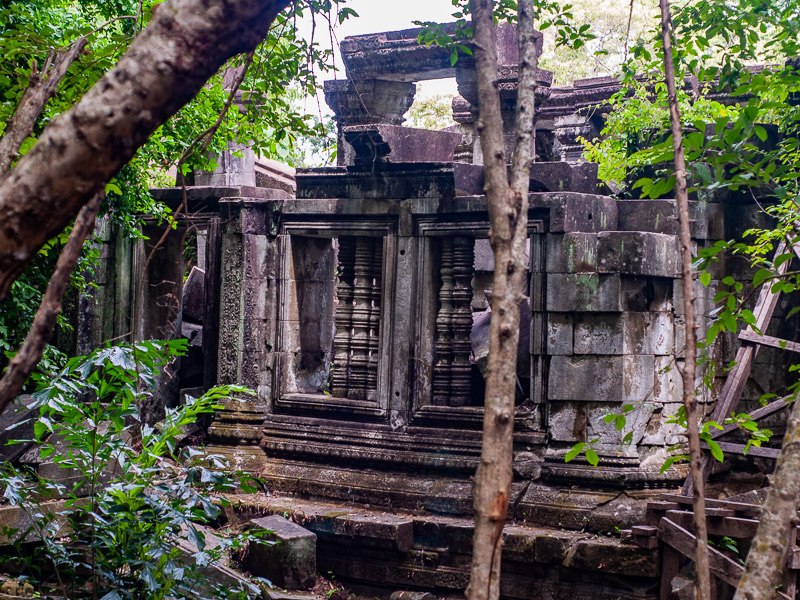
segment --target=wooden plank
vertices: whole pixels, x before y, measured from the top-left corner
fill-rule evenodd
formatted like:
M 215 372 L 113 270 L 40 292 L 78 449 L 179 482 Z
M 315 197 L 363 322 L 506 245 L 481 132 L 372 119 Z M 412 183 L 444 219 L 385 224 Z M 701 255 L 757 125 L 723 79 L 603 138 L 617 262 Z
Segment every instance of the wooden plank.
M 738 335 L 740 340 L 757 344 L 769 346 L 797 353 L 800 353 L 800 343 L 784 340 L 773 336 L 763 335 L 759 335 L 749 327 Z
M 668 519 L 664 517 L 659 524 L 659 539 L 693 561 L 696 543 L 696 537 L 691 533 L 682 527 Z M 708 547 L 709 559 L 709 569 L 712 574 L 733 586 L 737 586 L 744 571 L 743 567 L 715 549 Z
M 758 525 L 758 521 L 754 519 L 748 519 L 736 517 L 723 517 L 721 518 L 713 518 L 707 519 L 707 529 L 709 534 L 725 536 L 738 539 L 743 538 L 751 538 L 755 535 Z M 689 511 L 668 511 L 665 516 L 672 521 L 689 531 L 694 532 L 693 512 Z
M 632 535 L 637 536 L 645 536 L 647 537 L 652 536 L 656 536 L 658 531 L 657 527 L 644 525 L 635 525 L 631 527 L 631 531 Z
M 752 456 L 766 458 L 777 459 L 780 453 L 780 449 L 751 446 L 747 451 L 746 456 Z M 719 445 L 723 452 L 745 455 L 744 450 L 746 446 L 745 444 L 732 443 L 726 442 L 718 442 Z M 704 442 L 700 442 L 703 449 L 708 449 L 708 445 Z
M 660 590 L 660 600 L 672 600 L 672 581 L 680 572 L 682 557 L 680 553 L 669 545 L 665 545 L 661 553 L 661 567 Z
M 711 507 L 727 508 L 734 511 L 739 514 L 755 516 L 759 515 L 761 511 L 761 506 L 756 504 L 706 498 L 706 506 Z M 693 505 L 692 498 L 678 494 L 665 493 L 658 496 L 664 500 L 691 507 Z
M 786 397 L 774 401 L 749 413 L 751 419 L 756 421 L 776 413 L 791 405 L 787 402 L 793 397 Z M 732 423 L 725 426 L 720 430 L 714 430 L 711 434 L 712 439 L 717 439 L 731 432 L 739 429 L 738 424 Z
M 737 351 L 735 359 L 736 363 L 726 380 L 710 419 L 719 423 L 723 421 L 738 404 L 751 371 L 752 365 L 758 352 L 758 344 L 741 346 Z M 761 289 L 753 312 L 758 330 L 765 331 L 776 306 L 780 294 L 771 292 L 771 286 L 765 285 Z M 704 452 L 700 462 L 704 480 L 707 480 L 712 468 L 713 458 Z M 692 488 L 691 475 L 684 481 L 683 492 L 686 496 L 691 495 Z M 784 242 L 780 242 L 773 256 L 779 256 L 785 253 L 788 245 Z M 779 274 L 785 273 L 788 269 L 790 261 L 785 261 L 777 270 Z M 754 331 L 748 326 L 747 330 Z

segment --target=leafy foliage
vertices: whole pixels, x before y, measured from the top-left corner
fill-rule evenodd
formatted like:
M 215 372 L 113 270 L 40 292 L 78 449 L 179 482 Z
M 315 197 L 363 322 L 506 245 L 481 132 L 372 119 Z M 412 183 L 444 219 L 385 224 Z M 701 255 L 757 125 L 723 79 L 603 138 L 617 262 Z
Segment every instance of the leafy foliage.
M 22 562 L 34 587 L 74 598 L 132 599 L 253 597 L 259 589 L 253 585 L 236 589 L 213 582 L 206 567 L 218 564 L 228 550 L 240 547 L 248 539 L 242 536 L 226 537 L 216 548 L 209 545 L 199 525 L 215 522 L 225 502 L 218 492 L 232 489 L 234 482 L 218 459 L 181 466 L 177 461 L 181 452 L 178 445 L 180 433 L 200 416 L 219 410 L 218 400 L 248 391 L 232 386 L 216 388 L 176 409 L 168 409 L 165 420 L 156 427 L 139 425 L 137 406 L 150 391 L 163 365 L 186 350 L 186 340 L 166 342 L 140 342 L 133 345 L 102 348 L 85 357 L 72 358 L 54 378 L 39 377 L 30 408 L 39 409 L 34 428 L 42 459 L 55 461 L 70 483 L 60 483 L 6 465 L 1 480 L 6 501 L 21 508 L 29 517 L 31 525 L 24 531 L 4 530 L 4 535 L 18 540 L 17 561 Z M 39 541 L 32 555 L 21 547 L 25 540 Z M 180 540 L 193 544 L 193 555 L 177 548 Z M 45 504 L 49 498 L 65 498 L 64 504 Z

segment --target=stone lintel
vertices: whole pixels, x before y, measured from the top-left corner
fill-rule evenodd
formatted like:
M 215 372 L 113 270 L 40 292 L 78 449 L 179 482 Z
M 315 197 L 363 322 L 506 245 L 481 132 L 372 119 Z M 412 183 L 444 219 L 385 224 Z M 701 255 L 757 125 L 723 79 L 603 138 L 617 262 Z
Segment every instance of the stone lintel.
M 354 161 L 356 165 L 372 166 L 376 161 L 407 162 L 448 162 L 453 160 L 453 155 L 463 136 L 459 133 L 444 131 L 436 131 L 384 124 L 343 126 L 342 131 L 345 141 L 353 147 L 355 154 Z

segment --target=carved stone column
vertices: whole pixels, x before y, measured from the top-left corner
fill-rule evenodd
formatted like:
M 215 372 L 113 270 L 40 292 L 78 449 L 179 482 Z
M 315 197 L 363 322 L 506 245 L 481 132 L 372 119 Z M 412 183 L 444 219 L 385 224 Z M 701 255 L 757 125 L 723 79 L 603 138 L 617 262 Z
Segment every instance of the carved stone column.
M 453 334 L 452 327 L 454 278 L 453 277 L 453 237 L 442 238 L 440 266 L 441 286 L 439 292 L 439 308 L 436 319 L 435 356 L 433 368 L 433 396 L 432 403 L 439 406 L 448 405 L 450 399 L 451 371 L 453 356 Z
M 453 277 L 451 325 L 452 333 L 452 358 L 450 392 L 450 406 L 463 406 L 469 404 L 471 397 L 471 376 L 472 366 L 470 361 L 471 347 L 470 337 L 472 326 L 472 283 L 474 260 L 474 238 L 457 235 L 453 240 Z
M 373 79 L 353 81 L 347 80 L 324 81 L 324 91 L 326 102 L 334 112 L 338 127 L 338 144 L 337 165 L 352 165 L 354 157 L 352 147 L 344 139 L 342 132 L 343 126 L 382 123 L 397 125 L 402 124 L 404 115 L 413 103 L 416 86 L 410 82 Z
M 338 304 L 336 309 L 335 322 L 336 331 L 333 344 L 334 364 L 331 380 L 331 387 L 332 395 L 338 397 L 346 397 L 348 392 L 350 369 L 354 283 L 354 266 L 356 241 L 354 237 L 342 235 L 339 239 L 337 275 L 338 279 L 337 290 Z

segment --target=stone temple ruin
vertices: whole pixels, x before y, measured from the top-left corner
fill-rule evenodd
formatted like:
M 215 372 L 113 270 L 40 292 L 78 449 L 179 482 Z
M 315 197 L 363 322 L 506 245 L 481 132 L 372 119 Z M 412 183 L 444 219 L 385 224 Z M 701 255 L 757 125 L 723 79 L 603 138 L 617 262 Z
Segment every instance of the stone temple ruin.
M 257 397 L 230 403 L 208 428 L 208 450 L 261 477 L 271 496 L 240 500 L 236 510 L 241 519 L 286 513 L 317 534 L 317 569 L 375 596 L 402 589 L 457 597 L 467 585 L 471 545 L 471 480 L 480 454 L 483 378 L 493 266 L 479 142 L 473 126 L 477 101 L 474 68 L 468 56 L 451 66 L 448 51 L 417 44 L 418 29 L 346 38 L 340 46 L 348 78 L 326 82 L 324 91 L 338 126 L 338 166 L 289 172 L 256 159 L 246 148 L 227 152 L 215 173 L 196 173 L 177 233 L 145 263 L 162 225 L 147 223 L 148 240 L 130 242 L 108 229 L 103 232 L 104 265 L 93 302 L 85 301 L 78 337 L 87 346 L 134 330 L 139 337 L 188 336 L 193 349 L 158 393 L 175 403 L 181 393 L 218 384 L 243 384 L 257 391 Z M 504 598 L 657 598 L 661 593 L 659 551 L 650 544 L 636 544 L 614 533 L 645 523 L 647 501 L 682 484 L 686 474 L 679 466 L 660 472 L 671 445 L 682 442 L 678 426 L 669 422 L 681 404 L 680 364 L 684 334 L 675 200 L 616 199 L 598 194 L 597 167 L 581 161 L 580 137 L 595 138 L 602 127 L 603 105 L 619 85 L 611 78 L 583 80 L 566 87 L 551 87 L 551 73 L 538 71 L 536 154 L 530 189 L 528 288 L 519 355 L 513 492 L 504 548 Z M 698 248 L 738 236 L 762 219 L 752 205 L 732 195 L 699 195 L 692 201 L 692 236 Z M 460 96 L 452 102 L 456 126 L 443 132 L 412 129 L 401 125 L 420 80 L 456 77 Z M 762 393 L 784 391 L 788 384 L 782 350 L 763 348 L 743 396 L 744 407 L 755 406 Z M 511 26 L 498 31 L 499 82 L 509 143 L 513 129 L 517 66 L 516 35 Z M 711 479 L 729 495 L 761 486 L 770 459 L 743 462 L 733 455 Z M 749 282 L 748 264 L 729 260 L 716 265 L 711 286 L 697 285 L 699 315 L 707 315 L 724 276 Z M 567 463 L 564 456 L 575 443 L 590 440 L 601 461 L 594 468 L 581 456 Z M 732 360 L 741 342 L 728 335 L 714 351 L 720 365 Z M 604 422 L 602 416 L 632 404 L 624 430 Z M 154 195 L 176 209 L 182 201 L 181 188 L 152 190 Z M 196 267 L 184 282 L 190 239 L 196 239 Z M 133 324 L 135 297 L 141 292 L 145 309 Z M 717 389 L 700 399 L 709 412 Z M 790 327 L 776 316 L 776 329 Z

